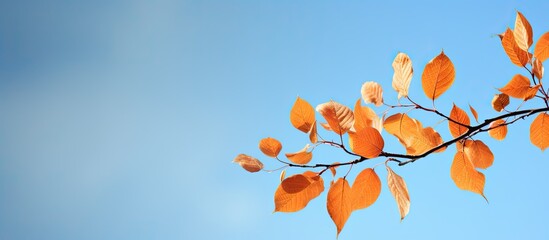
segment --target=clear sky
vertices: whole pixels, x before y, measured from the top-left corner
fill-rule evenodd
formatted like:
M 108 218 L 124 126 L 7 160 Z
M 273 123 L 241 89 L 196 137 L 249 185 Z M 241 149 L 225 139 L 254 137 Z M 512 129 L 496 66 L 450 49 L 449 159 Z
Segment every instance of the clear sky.
M 247 173 L 231 162 L 236 155 L 244 153 L 259 157 L 269 170 L 280 167 L 275 161 L 262 156 L 257 147 L 259 139 L 270 136 L 283 141 L 285 153 L 303 148 L 308 138 L 289 124 L 289 111 L 297 95 L 316 105 L 332 99 L 351 106 L 360 95 L 360 87 L 365 80 L 382 83 L 387 103 L 396 103 L 396 93 L 391 89 L 392 61 L 398 52 L 405 52 L 411 57 L 415 71 L 410 90 L 412 97 L 423 104 L 430 104 L 420 87 L 420 76 L 426 63 L 444 49 L 456 67 L 456 80 L 451 89 L 437 100 L 437 107 L 448 114 L 453 102 L 464 109 L 470 103 L 483 119 L 498 114 L 489 106 L 493 95 L 516 73 L 525 73 L 508 60 L 496 35 L 514 24 L 516 10 L 521 11 L 533 25 L 535 41 L 549 29 L 548 1 L 174 1 L 1 1 L 0 9 L 0 239 L 334 239 L 336 230 L 325 208 L 326 192 L 301 212 L 290 214 L 273 213 L 273 194 L 279 182 L 278 173 Z M 543 153 L 529 143 L 528 130 L 531 119 L 512 125 L 506 140 L 500 143 L 485 135 L 477 137 L 490 146 L 496 157 L 494 165 L 485 171 L 487 204 L 482 197 L 456 188 L 448 175 L 455 148 L 394 170 L 407 180 L 412 202 L 409 216 L 400 223 L 397 207 L 386 186 L 386 170 L 375 168 L 384 183 L 381 196 L 371 208 L 353 213 L 339 239 L 548 239 L 549 153 Z M 314 161 L 338 162 L 350 160 L 348 156 L 322 148 L 316 153 Z M 449 138 L 446 122 L 436 125 L 437 118 L 413 114 Z M 404 151 L 395 140 L 387 140 L 387 150 Z M 360 167 L 349 173 L 354 177 Z

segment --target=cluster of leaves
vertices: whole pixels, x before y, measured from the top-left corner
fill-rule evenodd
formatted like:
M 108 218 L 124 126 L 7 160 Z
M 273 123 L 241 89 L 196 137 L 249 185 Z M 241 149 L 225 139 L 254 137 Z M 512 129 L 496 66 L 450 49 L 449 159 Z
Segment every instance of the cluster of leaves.
M 387 186 L 395 199 L 402 219 L 409 213 L 410 199 L 405 181 L 388 164 L 392 162 L 402 166 L 432 154 L 445 151 L 450 145 L 456 144 L 456 151 L 450 170 L 450 176 L 458 188 L 476 193 L 484 197 L 485 175 L 477 169 L 487 169 L 493 164 L 494 156 L 489 147 L 480 140 L 472 139 L 476 134 L 486 132 L 495 139 L 502 140 L 506 137 L 508 125 L 532 115 L 537 115 L 530 126 L 530 141 L 542 150 L 549 147 L 549 96 L 542 83 L 543 73 L 543 63 L 549 56 L 549 32 L 544 34 L 536 43 L 533 53 L 528 52 L 533 43 L 531 25 L 521 13 L 517 12 L 514 29 L 507 29 L 500 37 L 503 48 L 513 64 L 525 69 L 529 77 L 517 73 L 492 99 L 493 110 L 504 114 L 479 122 L 476 110 L 469 104 L 469 110 L 478 124 L 473 125 L 467 112 L 454 104 L 448 116 L 435 108 L 435 100 L 451 87 L 456 76 L 453 62 L 442 52 L 425 65 L 421 79 L 423 90 L 428 99 L 432 100 L 433 108 L 427 108 L 412 100 L 408 91 L 414 72 L 411 59 L 404 53 L 398 53 L 392 64 L 394 71 L 392 86 L 398 94 L 398 105 L 384 103 L 382 86 L 375 82 L 367 82 L 362 85 L 361 94 L 353 109 L 334 101 L 319 104 L 316 109 L 327 123 L 318 123 L 326 130 L 339 135 L 339 142 L 325 140 L 319 135 L 315 110 L 311 104 L 298 96 L 290 112 L 290 122 L 298 130 L 308 134 L 309 142 L 299 151 L 285 154 L 286 160 L 279 158 L 283 145 L 275 138 L 265 138 L 260 141 L 259 148 L 266 156 L 274 158 L 283 165 L 281 169 L 280 183 L 274 195 L 275 212 L 296 212 L 306 207 L 308 203 L 324 191 L 325 186 L 322 174 L 329 169 L 335 178 L 337 167 L 347 165 L 352 166 L 369 160 L 383 157 L 387 173 Z M 331 181 L 327 195 L 327 210 L 336 226 L 338 236 L 353 211 L 369 207 L 376 201 L 381 191 L 381 181 L 375 170 L 377 164 L 361 171 L 351 185 L 347 179 L 348 172 L 342 177 Z M 447 122 L 452 138 L 445 141 L 433 127 L 424 127 L 418 119 L 411 118 L 407 113 L 413 109 L 436 115 Z M 340 149 L 355 159 L 345 162 L 309 164 L 313 157 L 313 150 L 319 146 L 330 146 Z M 241 153 L 233 160 L 249 172 L 256 172 L 263 169 L 263 165 L 258 159 Z M 384 151 L 385 141 L 381 134 L 383 130 L 397 138 L 406 150 L 405 154 L 393 153 Z M 543 107 L 521 110 L 522 103 L 514 112 L 506 109 L 510 102 L 510 97 L 525 102 L 537 98 Z M 285 178 L 286 167 L 321 169 L 317 172 L 307 171 Z M 361 105 L 361 100 L 376 107 L 387 106 L 386 110 L 379 116 L 372 108 Z M 395 110 L 401 111 L 387 117 L 388 113 Z M 344 140 L 345 134 L 348 138 L 347 145 Z M 407 100 L 405 104 L 399 103 L 403 99 Z

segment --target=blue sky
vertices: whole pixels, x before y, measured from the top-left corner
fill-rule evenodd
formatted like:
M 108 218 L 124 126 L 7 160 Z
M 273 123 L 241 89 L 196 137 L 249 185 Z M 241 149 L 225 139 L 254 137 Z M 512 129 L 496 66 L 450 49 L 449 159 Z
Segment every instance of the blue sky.
M 437 100 L 437 109 L 448 113 L 454 103 L 463 108 L 473 104 L 481 118 L 496 116 L 489 105 L 494 93 L 517 73 L 525 73 L 508 60 L 496 35 L 514 24 L 515 10 L 521 11 L 533 25 L 535 41 L 549 29 L 547 14 L 549 1 L 455 1 L 383 1 L 161 1 L 17 1 L 0 3 L 0 189 L 0 239 L 334 239 L 336 230 L 325 209 L 325 193 L 300 212 L 292 214 L 273 213 L 273 194 L 279 182 L 278 173 L 247 173 L 231 162 L 238 153 L 246 153 L 260 158 L 270 170 L 279 167 L 275 161 L 262 156 L 256 145 L 260 139 L 269 136 L 282 140 L 285 152 L 297 151 L 306 143 L 307 137 L 289 124 L 289 110 L 298 95 L 314 105 L 333 100 L 352 106 L 360 95 L 360 87 L 364 81 L 377 81 L 383 85 L 386 102 L 396 103 L 396 93 L 391 89 L 392 61 L 399 51 L 411 56 L 415 72 L 410 91 L 412 98 L 423 104 L 430 104 L 421 89 L 420 78 L 424 65 L 443 49 L 456 66 L 456 80 L 451 89 Z M 456 188 L 448 175 L 454 148 L 394 170 L 407 180 L 412 202 L 410 214 L 400 223 L 397 208 L 385 184 L 386 170 L 376 169 L 383 181 L 382 195 L 372 207 L 352 214 L 339 239 L 393 239 L 406 237 L 412 239 L 548 239 L 549 233 L 546 222 L 549 174 L 549 155 L 529 144 L 528 131 L 531 119 L 513 124 L 505 141 L 499 143 L 485 135 L 477 137 L 490 146 L 496 158 L 494 165 L 485 171 L 487 204 L 482 197 Z M 323 148 L 315 152 L 315 161 L 335 162 L 349 160 L 349 156 Z M 446 124 L 423 114 L 411 113 L 449 138 Z M 395 140 L 387 140 L 386 149 L 394 151 L 404 150 Z M 355 168 L 349 175 L 354 177 L 360 168 Z

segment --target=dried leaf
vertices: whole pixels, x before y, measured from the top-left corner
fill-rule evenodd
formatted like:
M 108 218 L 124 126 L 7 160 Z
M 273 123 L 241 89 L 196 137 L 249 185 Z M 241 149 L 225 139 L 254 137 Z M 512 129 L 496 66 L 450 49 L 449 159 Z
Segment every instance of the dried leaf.
M 280 152 L 282 148 L 282 144 L 277 140 L 273 138 L 267 137 L 269 138 L 265 138 L 260 141 L 259 146 L 260 150 L 266 155 L 273 158 L 277 157 Z
M 535 59 L 533 62 L 533 68 L 532 70 L 535 76 L 540 80 L 540 84 L 541 84 L 541 80 L 543 77 L 544 72 L 544 68 L 542 63 L 539 59 Z
M 501 119 L 500 119 L 491 123 L 489 127 L 490 129 L 488 132 L 491 137 L 495 139 L 500 141 L 505 139 L 507 132 L 507 125 L 503 125 L 501 124 L 505 124 L 505 120 Z
M 455 138 L 460 136 L 468 131 L 468 127 L 465 127 L 470 125 L 470 120 L 466 112 L 454 104 L 449 117 L 455 121 L 448 121 L 451 135 Z M 454 123 L 457 122 L 459 123 Z M 460 123 L 462 124 L 457 124 Z
M 507 28 L 506 32 L 501 35 L 500 36 L 502 45 L 506 53 L 510 59 L 512 63 L 520 67 L 526 66 L 526 65 L 529 61 L 530 57 L 527 51 L 524 50 L 519 47 L 516 42 L 513 31 L 511 29 Z
M 338 166 L 333 166 L 328 169 L 331 171 L 333 177 L 335 177 L 335 176 L 337 172 L 336 170 Z M 339 162 L 336 162 L 332 163 L 332 165 L 337 164 L 339 164 Z
M 478 114 L 476 110 L 470 105 L 469 105 L 471 113 L 472 113 L 477 123 L 478 123 Z
M 285 169 L 281 171 L 280 176 L 280 180 L 281 182 L 285 179 L 286 171 Z
M 334 101 L 329 101 L 331 102 L 324 103 L 317 106 L 316 109 L 327 121 L 330 127 L 330 129 L 340 135 L 341 135 L 348 131 L 352 127 L 354 120 L 353 112 L 347 107 Z
M 290 120 L 293 126 L 304 133 L 308 133 L 312 127 L 315 122 L 315 112 L 313 107 L 306 101 L 299 97 L 298 96 L 291 110 L 290 115 Z
M 549 114 L 545 113 L 540 113 L 534 120 L 531 125 L 530 128 L 530 139 L 532 143 L 533 144 L 538 147 L 543 151 L 548 147 L 549 147 Z
M 327 123 L 320 123 L 320 124 L 325 130 L 329 131 L 333 131 L 329 124 Z
M 274 198 L 275 208 L 274 212 L 295 212 L 305 208 L 310 201 L 320 195 L 324 190 L 324 183 L 322 178 L 313 172 L 308 171 L 302 174 L 297 174 L 284 179 L 276 190 Z
M 515 22 L 515 27 L 513 31 L 514 37 L 517 45 L 523 50 L 528 51 L 528 48 L 532 45 L 533 41 L 533 33 L 532 28 L 528 21 L 527 20 L 521 13 L 517 11 L 517 14 Z
M 404 53 L 399 53 L 395 58 L 392 64 L 394 71 L 392 86 L 398 93 L 398 100 L 402 97 L 408 97 L 408 91 L 413 74 L 412 62 L 408 55 Z
M 374 111 L 370 108 L 366 106 L 361 106 L 360 99 L 358 99 L 355 105 L 354 110 L 354 122 L 353 126 L 354 130 L 355 131 L 368 127 L 373 127 L 374 121 L 378 120 L 379 118 Z
M 285 156 L 291 161 L 296 164 L 300 164 L 303 165 L 309 163 L 313 157 L 312 152 L 307 152 L 308 148 L 309 148 L 309 144 L 307 144 L 304 148 L 297 152 L 293 153 L 286 153 Z
M 263 165 L 262 162 L 255 158 L 244 154 L 239 154 L 232 162 L 237 163 L 248 172 L 257 172 L 263 169 Z
M 541 60 L 539 61 L 544 62 L 548 57 L 549 59 L 549 32 L 545 33 L 544 33 L 537 42 L 534 49 L 534 54 L 535 58 Z
M 310 130 L 309 133 L 309 138 L 312 144 L 316 143 L 318 139 L 317 135 L 317 131 L 316 120 L 312 125 Z
M 424 71 L 422 75 L 422 86 L 424 91 L 428 98 L 433 100 L 433 101 L 450 88 L 454 81 L 455 77 L 455 71 L 454 66 L 450 59 L 442 51 L 438 56 L 432 59 L 425 67 Z
M 376 173 L 373 168 L 366 168 L 357 175 L 353 184 L 352 189 L 352 196 L 353 210 L 363 209 L 368 207 L 374 203 L 377 199 L 380 194 L 381 190 L 381 183 L 380 179 Z
M 405 182 L 403 178 L 397 174 L 388 166 L 386 166 L 388 172 L 387 181 L 388 187 L 396 201 L 398 207 L 400 212 L 401 220 L 402 221 L 408 213 L 410 208 L 410 199 L 407 187 Z
M 455 156 L 452 164 L 450 174 L 452 179 L 457 187 L 463 190 L 467 190 L 472 192 L 477 193 L 486 198 L 483 193 L 484 186 L 485 182 L 485 178 L 484 174 L 476 170 L 475 169 L 473 163 L 469 160 L 464 152 L 458 151 Z
M 379 131 L 371 127 L 365 127 L 365 128 L 358 130 L 355 132 L 349 132 L 350 141 L 350 145 L 353 152 L 367 158 L 374 158 L 378 156 L 382 152 L 384 145 L 384 141 Z
M 405 114 L 398 113 L 387 118 L 384 123 L 385 130 L 398 138 L 401 143 L 406 149 L 408 155 L 419 155 L 439 145 L 443 142 L 440 134 L 430 127 L 426 128 L 423 128 L 421 123 L 417 120 L 409 117 Z M 441 148 L 435 152 L 441 152 L 445 150 L 445 148 Z
M 486 169 L 492 165 L 494 160 L 494 156 L 489 147 L 479 140 L 466 140 L 464 144 L 464 152 L 468 159 L 470 159 L 476 169 L 477 168 Z
M 376 82 L 366 82 L 362 85 L 361 92 L 362 98 L 366 104 L 368 103 L 372 103 L 376 106 L 381 106 L 383 103 L 383 92 L 382 88 L 380 84 Z
M 499 112 L 501 112 L 510 102 L 509 97 L 507 94 L 503 93 L 501 94 L 496 94 L 493 99 L 492 101 L 492 105 L 493 109 Z
M 329 214 L 331 218 L 335 224 L 337 229 L 337 234 L 338 236 L 351 214 L 353 209 L 352 196 L 352 192 L 347 180 L 343 178 L 339 178 L 336 182 L 332 184 L 328 192 L 327 201 L 327 209 Z
M 538 90 L 540 86 L 538 85 L 530 88 L 530 82 L 528 78 L 520 74 L 516 74 L 505 86 L 499 89 L 502 92 L 512 97 L 522 99 L 526 101 L 534 97 Z

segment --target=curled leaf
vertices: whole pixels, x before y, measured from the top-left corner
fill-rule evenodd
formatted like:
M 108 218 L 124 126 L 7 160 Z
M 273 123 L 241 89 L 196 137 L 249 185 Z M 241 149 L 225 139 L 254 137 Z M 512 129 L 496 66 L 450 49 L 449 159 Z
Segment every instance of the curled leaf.
M 365 82 L 362 86 L 361 90 L 361 94 L 363 99 L 365 103 L 372 103 L 376 105 L 374 106 L 381 106 L 383 103 L 383 92 L 382 88 L 380 84 L 376 82 Z
M 496 94 L 493 99 L 492 101 L 492 105 L 493 109 L 499 112 L 501 112 L 510 102 L 509 97 L 507 94 L 503 93 L 501 94 Z
M 424 71 L 422 75 L 422 85 L 424 92 L 428 98 L 433 100 L 433 101 L 450 88 L 454 81 L 455 77 L 455 71 L 454 66 L 450 59 L 442 51 L 438 56 L 432 59 L 425 67 Z
M 340 135 L 345 133 L 352 127 L 354 120 L 353 111 L 352 113 L 351 109 L 341 104 L 334 101 L 329 101 L 331 102 L 324 103 L 317 106 L 316 109 L 327 121 L 330 129 Z
M 320 195 L 324 190 L 324 183 L 322 178 L 313 172 L 308 171 L 302 174 L 297 174 L 284 179 L 276 190 L 274 198 L 275 206 L 275 212 L 295 212 L 305 208 L 310 201 Z
M 395 58 L 392 64 L 394 71 L 392 86 L 398 93 L 398 100 L 402 97 L 408 97 L 408 91 L 413 74 L 412 62 L 408 55 L 404 53 L 399 53 Z
M 313 144 L 317 142 L 318 138 L 317 131 L 316 120 L 312 125 L 310 130 L 309 133 L 309 138 L 311 142 L 312 144 L 313 142 Z
M 469 105 L 471 113 L 472 113 L 477 123 L 478 123 L 478 114 L 476 110 L 470 105 Z
M 255 158 L 244 154 L 239 154 L 233 161 L 234 163 L 238 163 L 242 168 L 249 172 L 257 172 L 263 169 L 263 165 L 262 162 Z
M 282 144 L 277 140 L 269 137 L 270 138 L 265 138 L 261 140 L 260 139 L 259 147 L 262 152 L 266 155 L 273 158 L 277 157 L 280 152 L 282 148 Z
M 400 212 L 401 220 L 402 221 L 408 213 L 410 209 L 410 199 L 407 187 L 405 182 L 403 178 L 397 174 L 388 166 L 386 166 L 388 172 L 387 181 L 388 186 L 390 191 L 395 199 Z
M 505 120 L 501 119 L 498 119 L 490 124 L 489 129 L 490 129 L 488 132 L 491 137 L 495 139 L 500 141 L 504 139 L 506 137 L 507 131 L 507 125 L 502 125 L 505 124 Z
M 331 185 L 328 192 L 327 201 L 327 209 L 330 216 L 336 226 L 337 230 L 337 234 L 338 236 L 351 214 L 353 210 L 352 193 L 351 189 L 346 179 L 340 177 L 336 182 Z
M 538 90 L 540 86 L 539 85 L 531 87 L 530 82 L 528 78 L 520 74 L 516 74 L 505 86 L 499 89 L 502 92 L 512 97 L 522 99 L 526 101 L 534 97 Z
M 548 147 L 549 147 L 549 114 L 545 113 L 540 113 L 534 120 L 531 125 L 530 128 L 530 139 L 532 143 L 543 151 Z
M 286 153 L 285 156 L 291 161 L 296 164 L 300 164 L 303 165 L 309 163 L 313 157 L 312 152 L 307 152 L 308 148 L 309 148 L 309 144 L 307 144 L 304 148 L 297 152 L 293 153 Z
M 532 70 L 534 74 L 540 81 L 541 84 L 541 79 L 543 78 L 544 70 L 543 64 L 542 63 L 539 59 L 535 59 L 533 62 L 533 66 Z
M 285 168 L 284 170 L 282 170 L 279 177 L 281 182 L 285 179 L 286 172 Z

